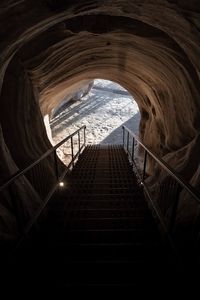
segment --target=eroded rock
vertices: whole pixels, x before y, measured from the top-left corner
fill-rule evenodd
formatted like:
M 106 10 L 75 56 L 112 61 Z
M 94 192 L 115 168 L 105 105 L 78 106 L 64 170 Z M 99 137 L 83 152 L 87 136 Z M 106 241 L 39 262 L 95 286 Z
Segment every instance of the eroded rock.
M 96 1 L 36 1 L 1 1 L 0 7 L 1 37 L 0 49 L 1 53 L 0 76 L 1 88 L 1 123 L 6 144 L 14 163 L 20 168 L 30 163 L 50 147 L 42 120 L 42 115 L 48 114 L 59 102 L 67 94 L 71 93 L 87 82 L 96 78 L 102 78 L 117 82 L 129 91 L 137 102 L 141 113 L 140 137 L 150 148 L 186 177 L 188 181 L 198 187 L 199 177 L 199 166 L 193 168 L 198 158 L 189 151 L 192 142 L 195 148 L 199 148 L 200 108 L 200 61 L 200 30 L 199 6 L 198 1 L 168 1 L 164 0 L 154 1 L 139 0 L 135 1 L 118 0 Z M 1 167 L 8 166 L 10 161 L 5 160 Z M 51 165 L 48 169 L 51 175 Z

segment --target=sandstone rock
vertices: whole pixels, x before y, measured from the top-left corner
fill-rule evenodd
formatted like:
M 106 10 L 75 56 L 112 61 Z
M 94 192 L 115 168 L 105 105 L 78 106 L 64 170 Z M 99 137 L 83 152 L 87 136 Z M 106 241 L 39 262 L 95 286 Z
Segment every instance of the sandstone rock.
M 194 156 L 190 150 L 190 145 L 197 149 L 199 147 L 200 113 L 200 58 L 200 7 L 198 1 L 193 0 L 189 1 L 143 0 L 132 1 L 120 0 L 94 1 L 32 1 L 1 1 L 0 8 L 1 35 L 0 50 L 1 54 L 0 63 L 1 111 L 0 115 L 4 138 L 0 143 L 5 150 L 4 139 L 9 152 L 6 160 L 3 156 L 2 170 L 8 167 L 11 159 L 17 167 L 22 168 L 37 158 L 51 146 L 49 142 L 43 125 L 42 116 L 47 114 L 68 94 L 76 90 L 86 82 L 99 78 L 111 80 L 120 84 L 132 94 L 137 102 L 141 112 L 140 137 L 150 148 L 167 161 L 198 188 L 199 176 L 199 165 L 195 168 L 197 151 Z M 51 174 L 51 161 L 47 171 Z M 150 165 L 149 173 L 154 165 Z

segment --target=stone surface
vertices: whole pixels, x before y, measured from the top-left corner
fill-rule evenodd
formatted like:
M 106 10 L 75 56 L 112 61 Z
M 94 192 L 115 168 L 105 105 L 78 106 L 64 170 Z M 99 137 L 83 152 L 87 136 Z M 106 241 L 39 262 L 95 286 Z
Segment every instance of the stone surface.
M 194 186 L 199 188 L 199 169 L 200 157 L 195 149 L 199 149 L 200 109 L 200 31 L 200 6 L 199 1 L 136 0 L 77 1 L 27 0 L 22 1 L 12 0 L 2 0 L 0 4 L 0 79 L 1 123 L 3 134 L 0 146 L 5 148 L 4 141 L 9 152 L 1 164 L 1 172 L 14 164 L 16 168 L 22 168 L 37 158 L 50 146 L 41 117 L 48 114 L 63 98 L 67 94 L 73 93 L 87 82 L 97 77 L 114 81 L 120 84 L 129 91 L 137 102 L 141 113 L 140 134 L 141 139 L 154 151 L 187 178 Z M 1 175 L 2 182 L 7 175 Z M 149 173 L 154 165 L 150 164 Z

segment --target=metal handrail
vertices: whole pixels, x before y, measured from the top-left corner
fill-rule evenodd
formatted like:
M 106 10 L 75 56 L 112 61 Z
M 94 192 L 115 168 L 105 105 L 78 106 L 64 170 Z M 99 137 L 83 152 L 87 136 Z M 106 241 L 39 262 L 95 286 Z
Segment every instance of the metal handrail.
M 145 157 L 147 156 L 147 152 L 151 157 L 165 170 L 184 188 L 188 191 L 197 202 L 200 203 L 200 193 L 180 176 L 177 172 L 168 165 L 164 160 L 160 158 L 154 153 L 142 142 L 140 140 L 133 132 L 124 125 L 121 127 L 126 130 L 141 146 L 145 149 Z M 144 168 L 146 168 L 146 161 L 144 164 Z M 145 174 L 143 172 L 143 179 L 144 181 L 144 176 Z M 146 160 L 145 158 L 144 162 Z
M 35 215 L 32 217 L 26 226 L 23 232 L 23 236 L 22 237 L 19 241 L 17 245 L 17 247 L 21 244 L 22 240 L 27 236 L 30 230 L 46 206 L 48 202 L 57 188 L 57 184 L 52 187 L 52 188 L 49 192 L 42 204 Z M 84 145 L 81 147 L 80 147 L 79 151 L 74 157 L 74 158 L 69 164 L 66 168 L 65 170 L 59 178 L 58 182 L 59 181 L 62 181 L 68 171 L 71 166 L 74 166 L 74 161 L 75 161 L 79 154 L 82 150 Z
M 85 125 L 81 127 L 73 133 L 65 138 L 60 142 L 58 143 L 54 146 L 48 150 L 42 155 L 41 154 L 40 158 L 35 161 L 27 167 L 22 170 L 17 171 L 17 172 L 10 177 L 1 187 L 0 185 L 0 192 L 10 185 L 13 182 L 19 177 L 24 174 L 47 157 L 56 150 L 62 145 L 78 133 L 80 133 L 81 130 L 84 129 L 84 145 L 86 140 L 85 135 L 85 131 L 86 127 Z
M 77 130 L 73 133 L 65 138 L 60 142 L 50 149 L 48 150 L 38 159 L 23 170 L 17 172 L 9 178 L 9 180 L 0 187 L 0 192 L 5 190 L 7 188 L 9 189 L 11 184 L 17 179 L 21 176 L 26 175 L 26 172 L 33 169 L 35 166 L 39 165 L 42 161 L 53 153 L 54 153 L 54 162 L 56 183 L 52 184 L 44 198 L 42 203 L 35 214 L 30 219 L 27 223 L 22 229 L 21 236 L 17 242 L 15 249 L 18 248 L 26 237 L 32 227 L 36 222 L 38 218 L 46 206 L 48 202 L 57 188 L 59 182 L 61 182 L 71 167 L 74 166 L 74 163 L 77 158 L 86 144 L 86 126 L 84 125 Z M 57 157 L 56 150 L 68 140 L 71 140 L 71 153 L 72 159 L 69 163 L 59 176 L 58 167 L 58 161 Z M 73 142 L 73 137 L 77 134 L 78 136 L 78 150 L 76 154 L 74 154 L 73 147 L 74 147 Z M 80 134 L 81 129 L 83 132 L 83 143 L 81 147 Z
M 140 176 L 140 181 L 144 188 L 144 190 L 150 205 L 154 211 L 159 221 L 164 232 L 168 238 L 168 240 L 173 248 L 176 249 L 173 239 L 173 234 L 176 223 L 177 212 L 180 199 L 181 188 L 184 188 L 192 197 L 199 205 L 200 203 L 200 193 L 186 181 L 162 159 L 160 158 L 147 147 L 130 129 L 123 125 L 122 127 L 123 131 L 123 146 L 133 164 L 137 167 L 134 158 L 134 152 L 135 140 L 143 147 L 144 151 L 144 156 L 143 163 L 142 176 Z M 176 188 L 171 190 L 174 200 L 171 207 L 171 213 L 170 218 L 166 219 L 161 211 L 161 209 L 153 199 L 147 184 L 145 180 L 146 178 L 146 168 L 148 156 L 151 156 L 173 179 L 176 184 L 172 186 Z M 132 141 L 132 148 L 129 152 L 129 141 L 131 135 Z M 198 244 L 199 232 L 195 243 Z M 125 132 L 127 132 L 127 138 L 125 138 Z M 195 228 L 193 233 L 196 231 Z M 193 225 L 195 226 L 195 222 Z

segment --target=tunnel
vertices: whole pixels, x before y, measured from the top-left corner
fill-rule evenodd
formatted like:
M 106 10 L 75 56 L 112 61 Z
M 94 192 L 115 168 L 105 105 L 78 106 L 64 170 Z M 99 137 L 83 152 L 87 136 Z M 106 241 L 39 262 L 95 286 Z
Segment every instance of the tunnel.
M 148 148 L 172 168 L 198 192 L 200 179 L 200 159 L 199 155 L 200 143 L 200 60 L 200 6 L 197 0 L 186 1 L 172 0 L 147 1 L 143 0 L 132 1 L 120 0 L 109 0 L 105 1 L 93 0 L 80 1 L 76 0 L 39 0 L 21 1 L 11 0 L 0 2 L 0 21 L 1 25 L 0 60 L 0 127 L 1 185 L 5 184 L 12 176 L 35 161 L 52 146 L 47 136 L 43 120 L 44 116 L 50 116 L 53 109 L 57 107 L 66 95 L 72 95 L 81 88 L 85 87 L 96 78 L 100 78 L 118 83 L 126 89 L 136 101 L 140 111 L 139 138 Z M 11 188 L 22 218 L 22 226 L 34 213 L 41 201 L 32 185 L 20 178 Z M 2 191 L 0 235 L 0 240 L 13 240 L 19 232 L 18 217 L 11 208 L 12 198 Z M 196 215 L 200 206 L 191 201 L 187 193 L 183 191 L 178 211 L 178 219 L 183 228 L 192 220 L 199 220 Z M 150 160 L 148 166 L 149 181 L 151 188 L 156 191 L 158 181 L 167 181 L 167 175 Z M 45 163 L 44 176 L 50 178 L 53 173 L 52 159 L 48 159 Z M 165 214 L 171 204 L 169 198 L 167 203 L 157 200 Z M 59 160 L 59 167 L 63 169 L 63 164 Z M 47 185 L 52 183 L 50 179 Z

